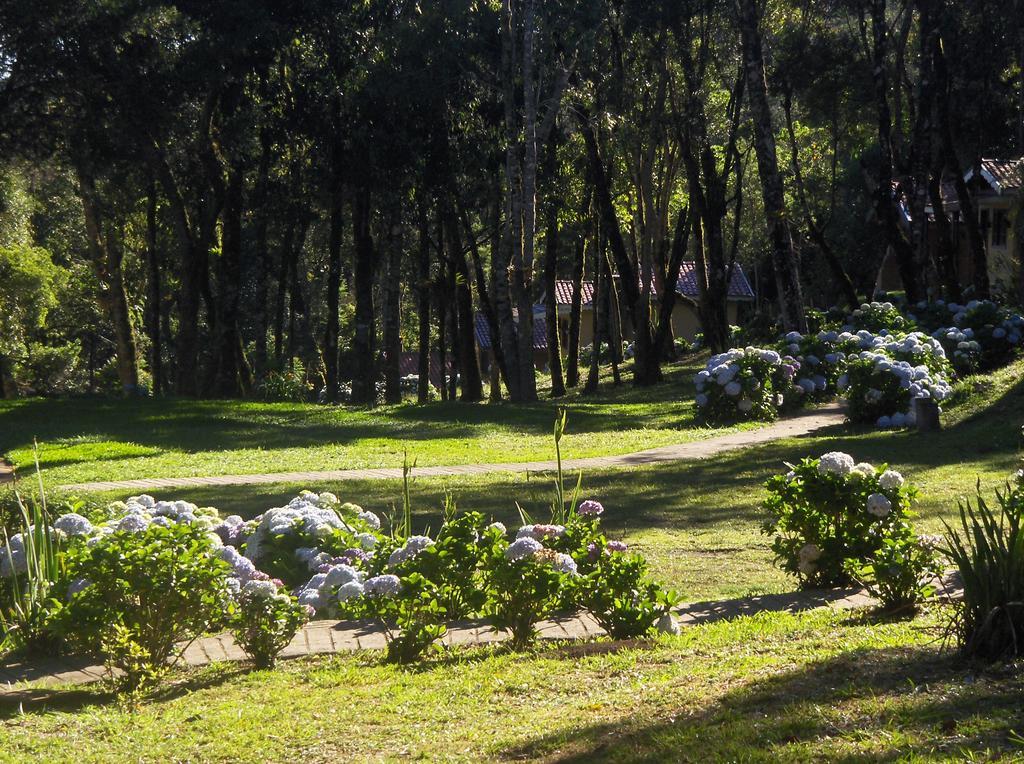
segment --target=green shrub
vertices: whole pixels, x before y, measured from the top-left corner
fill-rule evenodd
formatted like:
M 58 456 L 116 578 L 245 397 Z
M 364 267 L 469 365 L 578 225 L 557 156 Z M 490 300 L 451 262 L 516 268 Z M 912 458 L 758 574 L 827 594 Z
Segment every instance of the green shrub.
M 678 596 L 664 589 L 649 577 L 647 564 L 642 556 L 626 553 L 624 543 L 612 542 L 599 547 L 595 546 L 591 554 L 597 561 L 593 570 L 582 579 L 580 586 L 580 603 L 589 610 L 598 622 L 613 639 L 622 639 L 638 637 L 649 633 L 655 625 L 679 600 Z
M 403 664 L 413 662 L 436 645 L 436 641 L 446 634 L 447 613 L 440 601 L 436 585 L 415 571 L 401 578 L 393 574 L 384 574 L 368 579 L 364 586 L 366 612 L 381 621 L 385 628 L 387 641 L 386 659 L 391 662 Z
M 770 479 L 767 484 L 769 493 L 763 505 L 769 514 L 762 531 L 773 536 L 772 548 L 782 568 L 798 577 L 802 586 L 808 588 L 843 585 L 851 582 L 849 560 L 865 565 L 881 548 L 885 540 L 900 532 L 917 491 L 912 487 L 905 487 L 899 473 L 864 463 L 856 465 L 850 455 L 833 451 L 817 459 L 805 459 L 787 474 Z
M 257 669 L 273 668 L 279 654 L 291 641 L 297 632 L 309 619 L 312 609 L 298 603 L 277 580 L 261 580 L 253 579 L 242 585 L 237 600 L 237 608 L 231 622 L 231 630 L 236 642 L 250 658 Z
M 934 580 L 941 571 L 936 545 L 930 537 L 917 537 L 907 524 L 901 529 L 895 529 L 891 535 L 883 539 L 880 547 L 865 564 L 849 561 L 849 571 L 852 577 L 863 584 L 870 594 L 879 600 L 883 611 L 913 610 L 935 591 Z
M 974 506 L 968 501 L 959 503 L 959 529 L 953 529 L 947 524 L 947 554 L 958 570 L 963 584 L 963 599 L 956 605 L 953 628 L 964 656 L 986 660 L 1013 659 L 1024 655 L 1024 529 L 1021 522 L 1024 515 L 1024 478 L 1019 471 L 1015 482 L 996 492 L 997 509 L 990 506 L 979 489 Z
M 227 581 L 229 566 L 217 556 L 217 548 L 209 533 L 200 527 L 179 523 L 165 527 L 154 524 L 139 532 L 117 531 L 100 537 L 93 543 L 72 549 L 69 572 L 74 576 L 68 604 L 63 610 L 62 627 L 67 637 L 86 651 L 100 654 L 108 668 L 124 672 L 118 683 L 120 689 L 134 693 L 158 681 L 183 650 L 185 643 L 226 622 L 233 610 Z
M 291 368 L 280 370 L 270 370 L 257 382 L 255 390 L 258 397 L 266 401 L 293 402 L 304 402 L 311 399 L 313 387 L 306 379 L 306 373 L 301 361 L 295 359 Z
M 575 586 L 577 576 L 576 565 L 571 556 L 545 548 L 533 538 L 524 537 L 518 539 L 493 558 L 487 570 L 488 598 L 487 609 L 497 630 L 509 630 L 513 647 L 520 649 L 529 646 L 536 638 L 536 623 L 548 617 L 564 601 L 567 590 Z

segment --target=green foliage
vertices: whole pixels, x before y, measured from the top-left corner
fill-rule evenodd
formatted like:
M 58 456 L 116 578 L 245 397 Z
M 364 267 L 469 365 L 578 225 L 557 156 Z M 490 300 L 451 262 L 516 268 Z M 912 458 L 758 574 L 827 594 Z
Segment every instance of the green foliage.
M 510 559 L 504 555 L 494 557 L 486 573 L 489 593 L 487 609 L 496 628 L 510 631 L 513 648 L 520 649 L 528 647 L 536 638 L 536 623 L 550 616 L 563 601 L 565 593 L 576 584 L 571 575 L 557 570 L 553 567 L 555 552 L 551 550 L 542 550 L 537 553 L 521 559 Z
M 870 594 L 880 601 L 883 610 L 892 612 L 912 609 L 935 592 L 934 579 L 942 572 L 939 557 L 933 538 L 917 537 L 907 524 L 884 537 L 880 547 L 865 564 L 847 560 L 850 576 L 863 584 Z
M 255 389 L 257 396 L 263 401 L 296 402 L 304 402 L 311 399 L 314 387 L 307 381 L 304 367 L 300 359 L 295 359 L 291 367 L 281 370 L 269 370 L 257 383 Z
M 677 594 L 666 590 L 650 578 L 646 561 L 642 556 L 614 550 L 606 546 L 594 550 L 598 561 L 592 571 L 584 576 L 580 584 L 580 603 L 591 612 L 600 625 L 615 639 L 635 638 L 647 634 L 654 626 L 680 600 Z
M 772 547 L 776 559 L 783 569 L 797 577 L 805 588 L 836 586 L 851 583 L 849 559 L 860 565 L 872 560 L 887 539 L 902 532 L 916 488 L 903 486 L 902 477 L 892 482 L 882 478 L 888 470 L 867 464 L 854 466 L 852 458 L 845 454 L 831 453 L 817 459 L 805 458 L 787 474 L 771 478 L 766 485 L 769 493 L 763 504 L 769 516 L 762 528 L 764 534 L 773 536 Z
M 962 653 L 966 656 L 985 660 L 1014 659 L 1024 654 L 1024 506 L 1024 476 L 1019 471 L 1015 481 L 996 493 L 996 507 L 991 507 L 982 494 L 979 483 L 974 506 L 969 500 L 958 503 L 959 527 L 955 529 L 947 525 L 947 554 L 959 572 L 963 587 L 963 600 L 956 605 L 953 627 Z
M 73 548 L 69 563 L 69 574 L 78 584 L 61 616 L 62 631 L 73 644 L 102 656 L 108 668 L 120 670 L 119 689 L 136 693 L 153 683 L 168 669 L 170 661 L 182 652 L 182 644 L 223 623 L 233 610 L 227 583 L 228 565 L 220 559 L 208 533 L 199 527 L 180 523 L 165 527 L 154 524 L 139 532 L 116 531 L 100 538 L 94 545 Z
M 273 668 L 279 654 L 291 641 L 297 632 L 309 619 L 310 609 L 300 604 L 283 587 L 279 588 L 277 582 L 269 581 L 250 581 L 242 587 L 237 599 L 237 607 L 231 622 L 231 630 L 236 642 L 250 658 L 257 669 Z
M 0 304 L 3 308 L 0 312 L 0 354 L 17 356 L 33 332 L 44 326 L 48 312 L 57 302 L 62 272 L 51 260 L 48 252 L 40 248 L 25 246 L 0 247 Z
M 397 663 L 409 663 L 418 659 L 429 650 L 437 646 L 437 642 L 447 631 L 448 614 L 439 596 L 438 586 L 418 572 L 411 572 L 401 577 L 400 591 L 393 596 L 384 595 L 369 597 L 366 605 L 368 613 L 379 619 L 385 626 L 387 634 L 387 661 Z
M 3 630 L 0 653 L 12 650 L 20 650 L 30 655 L 44 655 L 53 653 L 59 640 L 54 629 L 54 620 L 59 615 L 62 603 L 54 597 L 54 591 L 63 577 L 63 561 L 59 551 L 58 533 L 51 528 L 45 498 L 25 504 L 18 495 L 17 500 L 22 522 L 20 532 L 11 537 L 3 529 L 3 545 L 0 549 L 0 572 L 4 573 L 5 579 L 0 586 L 0 626 Z

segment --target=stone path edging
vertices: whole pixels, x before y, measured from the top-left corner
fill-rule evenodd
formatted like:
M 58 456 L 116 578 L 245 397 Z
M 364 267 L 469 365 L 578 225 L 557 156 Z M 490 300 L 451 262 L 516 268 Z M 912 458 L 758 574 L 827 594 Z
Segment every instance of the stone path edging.
M 684 628 L 766 612 L 800 612 L 825 607 L 840 611 L 869 606 L 875 601 L 862 589 L 841 589 L 764 595 L 728 600 L 699 602 L 682 605 L 675 611 L 676 622 Z M 63 685 L 78 685 L 98 681 L 106 676 L 105 669 L 85 659 L 57 658 L 34 663 L 11 662 L 0 664 L 0 703 L 16 701 L 41 688 Z M 373 622 L 316 620 L 302 628 L 280 656 L 287 659 L 313 655 L 343 653 L 384 648 L 386 644 L 383 628 Z M 182 654 L 182 663 L 193 668 L 215 662 L 241 661 L 247 658 L 230 635 L 225 633 L 201 638 L 191 643 Z M 592 615 L 585 613 L 577 616 L 552 619 L 539 624 L 540 638 L 548 640 L 588 640 L 605 634 Z M 450 624 L 442 642 L 450 646 L 481 645 L 505 641 L 507 634 L 495 631 L 483 621 Z M 939 599 L 948 599 L 959 597 L 960 591 L 956 584 L 947 581 L 940 583 Z
M 707 439 L 649 449 L 631 454 L 563 460 L 563 468 L 569 470 L 631 467 L 666 462 L 702 459 L 727 451 L 766 443 L 785 438 L 803 436 L 844 421 L 845 415 L 837 403 L 806 410 L 758 429 L 731 433 Z M 85 491 L 144 490 L 281 483 L 304 483 L 310 486 L 330 481 L 400 479 L 404 476 L 401 468 L 377 468 L 303 472 L 285 472 L 261 474 L 87 482 L 58 486 L 63 491 Z M 474 475 L 504 472 L 539 472 L 552 471 L 557 467 L 554 461 L 416 467 L 414 473 L 416 477 Z

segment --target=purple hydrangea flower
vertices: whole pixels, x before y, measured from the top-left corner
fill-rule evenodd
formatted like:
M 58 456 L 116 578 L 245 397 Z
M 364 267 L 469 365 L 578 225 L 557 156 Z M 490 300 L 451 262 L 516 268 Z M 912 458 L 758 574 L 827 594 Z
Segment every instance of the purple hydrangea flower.
M 604 513 L 604 507 L 600 502 L 593 500 L 586 500 L 579 505 L 578 512 L 581 516 L 588 517 L 597 517 Z

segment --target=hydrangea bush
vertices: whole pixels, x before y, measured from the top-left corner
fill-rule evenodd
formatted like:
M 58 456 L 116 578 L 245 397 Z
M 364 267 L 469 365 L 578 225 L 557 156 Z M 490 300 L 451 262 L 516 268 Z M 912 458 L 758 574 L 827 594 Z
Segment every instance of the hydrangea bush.
M 779 410 L 792 399 L 801 397 L 806 391 L 793 385 L 801 365 L 796 360 L 771 349 L 748 347 L 731 350 L 711 357 L 706 367 L 693 378 L 697 392 L 695 402 L 702 416 L 711 421 L 730 421 L 746 419 L 769 421 L 776 419 Z
M 73 650 L 102 654 L 109 665 L 123 672 L 125 688 L 136 690 L 158 679 L 183 643 L 207 631 L 228 628 L 257 666 L 268 667 L 309 617 L 371 618 L 385 625 L 389 660 L 409 663 L 436 646 L 449 621 L 487 616 L 495 628 L 508 630 L 516 647 L 530 644 L 538 622 L 553 614 L 588 608 L 613 637 L 638 636 L 660 624 L 672 628 L 669 609 L 677 598 L 650 579 L 644 559 L 601 531 L 602 504 L 590 499 L 562 512 L 564 524 L 527 522 L 513 532 L 475 512 L 459 513 L 449 504 L 441 527 L 432 536 L 385 532 L 377 516 L 330 494 L 304 492 L 284 506 L 269 510 L 249 521 L 186 502 L 159 501 L 143 494 L 89 514 L 65 512 L 46 528 L 59 543 L 63 574 L 51 587 L 60 594 L 60 628 Z M 25 566 L 25 538 L 13 538 L 0 568 L 2 575 L 14 578 Z
M 839 388 L 848 401 L 848 414 L 851 421 L 874 424 L 879 427 L 900 427 L 914 424 L 916 416 L 912 401 L 919 398 L 930 398 L 940 403 L 952 395 L 952 387 L 944 376 L 932 373 L 925 365 L 913 366 L 908 362 L 896 360 L 881 352 L 863 351 L 855 358 L 848 361 L 846 371 L 839 381 Z
M 230 626 L 236 642 L 251 659 L 257 669 L 273 668 L 278 655 L 289 643 L 314 612 L 309 606 L 300 604 L 287 590 L 279 579 L 270 579 L 264 575 L 258 578 L 254 577 L 241 586 L 236 596 L 237 609 Z
M 898 334 L 912 330 L 914 326 L 914 322 L 903 314 L 895 304 L 887 301 L 883 302 L 872 301 L 861 305 L 848 314 L 843 328 L 848 331 L 855 332 L 861 330 L 865 330 L 874 334 Z
M 856 463 L 851 455 L 840 452 L 829 452 L 817 459 L 805 459 L 786 474 L 770 479 L 767 484 L 769 493 L 763 505 L 769 516 L 763 527 L 763 533 L 772 536 L 772 548 L 780 567 L 798 578 L 803 587 L 812 588 L 842 585 L 851 583 L 850 564 L 867 564 L 882 548 L 886 540 L 902 533 L 916 489 L 907 485 L 898 472 L 866 463 Z

